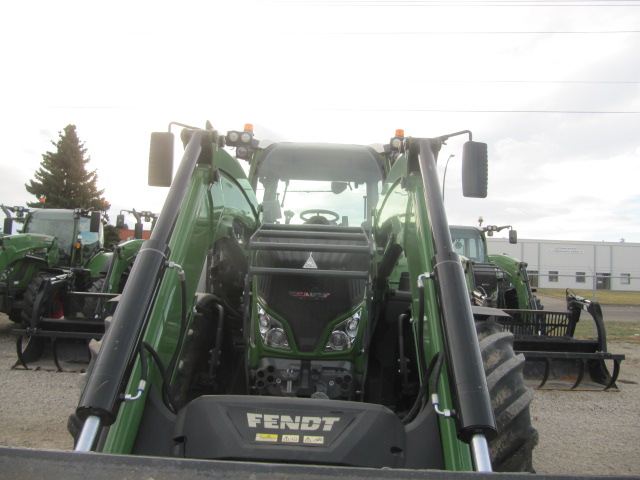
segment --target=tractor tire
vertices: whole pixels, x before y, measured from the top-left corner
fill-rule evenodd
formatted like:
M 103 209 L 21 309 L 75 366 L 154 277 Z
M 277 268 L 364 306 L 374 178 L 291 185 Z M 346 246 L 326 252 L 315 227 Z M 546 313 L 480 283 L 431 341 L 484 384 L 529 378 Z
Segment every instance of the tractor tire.
M 12 322 L 20 324 L 22 323 L 22 309 L 20 308 L 13 308 L 8 312 L 8 317 Z
M 34 311 L 36 298 L 42 284 L 46 282 L 51 278 L 57 275 L 53 273 L 47 272 L 40 272 L 32 278 L 28 285 L 23 297 L 23 302 L 21 314 L 22 323 L 26 328 L 31 327 L 31 321 Z M 39 307 L 38 317 L 47 316 L 54 318 L 62 318 L 64 315 L 64 307 L 59 292 L 55 292 L 53 297 L 41 303 Z
M 84 299 L 83 309 L 82 309 L 83 317 L 88 318 L 94 318 L 95 313 L 99 300 L 100 299 L 92 297 L 88 297 Z M 93 293 L 97 293 L 101 292 L 105 282 L 105 278 L 99 278 L 94 281 L 88 292 Z
M 533 391 L 525 385 L 523 374 L 525 359 L 522 354 L 516 355 L 513 349 L 513 335 L 509 332 L 503 332 L 500 325 L 491 320 L 475 323 L 486 376 L 497 426 L 497 436 L 489 441 L 490 450 L 494 471 L 499 472 L 525 472 L 534 473 L 532 454 L 538 440 L 538 434 L 532 424 L 529 407 L 533 397 Z

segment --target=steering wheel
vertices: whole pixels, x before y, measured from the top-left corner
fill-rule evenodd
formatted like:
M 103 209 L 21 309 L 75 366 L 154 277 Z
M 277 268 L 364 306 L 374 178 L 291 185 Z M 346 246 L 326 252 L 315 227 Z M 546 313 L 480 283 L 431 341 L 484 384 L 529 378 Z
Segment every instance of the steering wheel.
M 314 217 L 318 217 L 321 215 L 329 215 L 333 218 L 328 218 L 329 222 L 337 222 L 340 218 L 339 214 L 335 212 L 329 210 L 319 209 L 312 209 L 303 211 L 299 214 L 300 218 L 306 222 L 309 222 Z M 316 215 L 310 215 L 314 213 Z

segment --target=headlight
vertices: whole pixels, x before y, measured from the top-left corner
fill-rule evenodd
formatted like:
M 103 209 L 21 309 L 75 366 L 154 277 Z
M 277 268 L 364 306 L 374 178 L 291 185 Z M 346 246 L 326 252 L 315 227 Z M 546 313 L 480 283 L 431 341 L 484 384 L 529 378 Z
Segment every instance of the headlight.
M 235 131 L 229 131 L 227 134 L 227 140 L 229 144 L 236 144 L 238 141 L 240 136 L 239 132 Z
M 282 328 L 276 327 L 277 328 L 272 328 L 267 331 L 264 336 L 264 341 L 266 345 L 271 347 L 278 348 L 287 348 L 289 347 L 286 334 Z
M 334 330 L 331 334 L 327 345 L 328 349 L 335 351 L 341 351 L 349 348 L 351 344 L 351 340 L 345 332 L 341 330 Z
M 351 339 L 355 339 L 356 335 L 357 337 L 359 322 L 360 318 L 359 315 L 355 315 L 348 320 L 347 319 L 345 330 L 347 334 Z
M 248 148 L 244 146 L 238 146 L 236 149 L 236 155 L 238 158 L 245 159 L 250 158 L 250 154 L 251 150 Z
M 287 350 L 291 349 L 286 332 L 284 330 L 283 325 L 268 314 L 260 307 L 258 307 L 258 316 L 259 330 L 263 343 L 267 346 Z
M 342 351 L 351 348 L 357 336 L 359 329 L 361 311 L 358 311 L 357 313 L 337 325 L 329 336 L 327 343 L 325 346 L 324 351 Z
M 391 147 L 394 149 L 399 150 L 402 145 L 402 139 L 398 137 L 396 137 L 391 140 Z
M 270 327 L 270 323 L 266 314 L 265 315 L 264 313 L 259 315 L 259 328 L 260 332 L 262 335 L 266 334 Z

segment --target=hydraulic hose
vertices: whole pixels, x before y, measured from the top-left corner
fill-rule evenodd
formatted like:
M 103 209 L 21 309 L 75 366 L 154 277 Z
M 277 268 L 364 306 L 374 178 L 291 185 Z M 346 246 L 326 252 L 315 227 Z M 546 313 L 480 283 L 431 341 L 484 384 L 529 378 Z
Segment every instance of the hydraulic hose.
M 432 359 L 426 371 L 422 384 L 415 401 L 410 410 L 402 420 L 403 424 L 408 424 L 417 416 L 421 409 L 425 397 L 429 389 L 429 380 L 435 368 L 437 374 L 432 377 L 437 378 L 438 372 L 437 366 L 441 364 L 441 354 L 437 353 Z M 432 393 L 437 388 L 432 385 L 431 389 Z
M 163 364 L 161 359 L 158 354 L 150 345 L 143 341 L 144 348 L 149 352 L 153 359 L 155 361 L 162 378 L 162 395 L 163 401 L 168 410 L 173 413 L 177 413 L 176 404 L 170 386 L 170 381 L 168 373 Z
M 129 402 L 137 400 L 141 397 L 146 387 L 146 383 L 148 372 L 148 363 L 146 358 L 143 344 L 140 344 L 139 349 L 138 347 L 141 366 L 141 372 L 139 385 L 137 391 L 135 395 L 124 395 L 124 402 Z
M 424 337 L 425 302 L 424 289 L 424 275 L 420 275 L 418 279 L 419 306 L 418 311 L 418 316 L 417 320 L 418 324 L 418 340 L 419 338 L 418 356 L 421 370 L 427 368 L 425 354 L 423 345 Z
M 398 321 L 398 343 L 400 363 L 400 370 L 402 381 L 403 388 L 407 388 L 408 384 L 407 361 L 405 356 L 404 339 L 404 334 L 403 329 L 405 321 L 409 318 L 409 314 L 404 313 L 399 316 Z
M 209 371 L 209 376 L 212 381 L 214 381 L 214 377 L 218 366 L 219 366 L 221 353 L 222 343 L 223 330 L 225 315 L 225 310 L 223 306 L 220 301 L 216 301 L 215 305 L 218 311 L 218 319 L 216 333 L 216 338 L 214 348 L 211 353 L 211 357 Z
M 168 374 L 172 375 L 180 353 L 186 332 L 187 324 L 187 304 L 186 281 L 185 273 L 181 266 L 173 262 L 169 262 L 168 267 L 177 269 L 181 288 L 181 320 L 179 336 L 175 349 L 167 370 Z

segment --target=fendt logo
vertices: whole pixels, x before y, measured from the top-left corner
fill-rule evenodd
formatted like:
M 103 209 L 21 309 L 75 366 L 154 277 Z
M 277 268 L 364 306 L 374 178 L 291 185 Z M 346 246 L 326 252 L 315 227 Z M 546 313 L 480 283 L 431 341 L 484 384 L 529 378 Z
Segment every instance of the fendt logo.
M 290 291 L 288 295 L 299 298 L 314 299 L 326 299 L 332 294 L 326 293 L 315 291 L 308 292 L 294 291 Z
M 331 431 L 335 423 L 340 421 L 340 417 L 293 416 L 287 415 L 246 413 L 249 428 L 259 428 L 279 430 L 308 431 L 316 431 L 320 430 L 326 432 Z
M 302 299 L 321 300 L 327 299 L 332 294 L 328 292 L 324 292 L 320 291 L 319 287 L 315 286 L 308 291 L 289 291 L 290 296 Z

